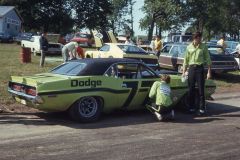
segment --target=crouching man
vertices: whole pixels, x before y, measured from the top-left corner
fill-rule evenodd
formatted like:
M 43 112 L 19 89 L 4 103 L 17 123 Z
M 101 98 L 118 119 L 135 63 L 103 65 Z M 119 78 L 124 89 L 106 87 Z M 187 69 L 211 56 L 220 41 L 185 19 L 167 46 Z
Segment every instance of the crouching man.
M 152 86 L 150 91 L 149 96 L 150 99 L 155 101 L 155 104 L 153 105 L 147 105 L 147 108 L 156 116 L 157 120 L 161 121 L 164 120 L 170 120 L 174 119 L 174 111 L 172 108 L 171 90 L 169 85 L 170 81 L 171 80 L 169 75 L 161 75 L 160 81 L 158 81 L 154 82 Z

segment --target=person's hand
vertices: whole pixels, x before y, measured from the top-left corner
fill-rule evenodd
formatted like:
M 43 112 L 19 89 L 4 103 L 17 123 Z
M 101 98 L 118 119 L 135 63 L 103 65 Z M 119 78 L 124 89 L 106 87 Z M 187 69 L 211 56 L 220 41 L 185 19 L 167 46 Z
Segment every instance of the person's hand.
M 185 77 L 186 76 L 186 72 L 183 72 L 182 75 L 182 77 Z
M 212 75 L 211 77 L 211 72 L 208 72 L 207 75 L 207 79 L 211 79 Z

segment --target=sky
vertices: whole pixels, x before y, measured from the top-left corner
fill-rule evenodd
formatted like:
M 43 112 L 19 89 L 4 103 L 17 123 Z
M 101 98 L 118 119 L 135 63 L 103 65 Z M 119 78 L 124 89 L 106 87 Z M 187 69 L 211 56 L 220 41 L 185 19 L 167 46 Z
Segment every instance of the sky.
M 133 19 L 134 23 L 133 24 L 133 28 L 136 36 L 137 35 L 147 35 L 147 32 L 145 31 L 141 31 L 141 29 L 139 27 L 139 23 L 140 19 L 144 17 L 144 14 L 142 10 L 141 12 L 141 9 L 144 3 L 144 0 L 136 0 L 136 3 L 134 4 L 133 11 Z

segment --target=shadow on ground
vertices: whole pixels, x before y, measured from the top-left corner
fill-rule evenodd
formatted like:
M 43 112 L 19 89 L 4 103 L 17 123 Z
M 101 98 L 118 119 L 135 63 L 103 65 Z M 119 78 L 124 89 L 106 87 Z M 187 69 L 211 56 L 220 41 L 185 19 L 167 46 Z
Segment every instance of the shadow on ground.
M 92 129 L 113 127 L 126 126 L 131 125 L 157 123 L 154 117 L 149 111 L 145 110 L 140 110 L 138 111 L 116 111 L 112 113 L 108 114 L 104 114 L 101 119 L 97 122 L 93 123 L 79 123 L 71 121 L 67 114 L 65 112 L 55 113 L 47 113 L 43 112 L 31 113 L 0 113 L 0 124 L 12 124 L 35 125 L 60 125 L 72 128 L 81 129 Z M 240 117 L 240 108 L 228 105 L 219 104 L 211 102 L 208 105 L 208 111 L 206 115 L 202 117 L 197 117 L 194 115 L 187 114 L 181 111 L 176 110 L 176 117 L 174 121 L 166 122 L 158 122 L 161 123 L 175 123 L 173 124 L 182 123 L 208 123 L 214 121 L 219 121 L 219 120 L 223 121 L 227 118 L 231 118 Z
M 214 79 L 215 80 L 219 80 L 229 83 L 239 83 L 240 81 L 240 74 L 236 75 L 238 74 L 226 73 L 220 73 L 218 74 L 214 74 L 213 80 Z

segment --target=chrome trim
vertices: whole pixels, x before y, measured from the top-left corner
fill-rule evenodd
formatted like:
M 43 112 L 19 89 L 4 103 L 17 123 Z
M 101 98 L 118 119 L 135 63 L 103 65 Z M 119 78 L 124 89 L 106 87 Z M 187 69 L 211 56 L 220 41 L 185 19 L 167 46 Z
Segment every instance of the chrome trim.
M 30 101 L 31 103 L 36 105 L 44 103 L 43 99 L 39 96 L 34 96 L 28 95 L 24 93 L 12 90 L 13 89 L 8 88 L 8 92 L 11 94 L 12 94 L 13 97 L 17 97 L 21 99 L 22 96 L 22 100 L 23 99 L 27 101 Z
M 15 91 L 9 88 L 8 87 L 8 92 L 10 92 L 10 93 L 18 96 L 22 96 L 23 97 L 28 99 L 26 100 L 31 100 L 29 101 L 35 100 L 36 96 L 34 96 L 28 95 L 22 92 Z

